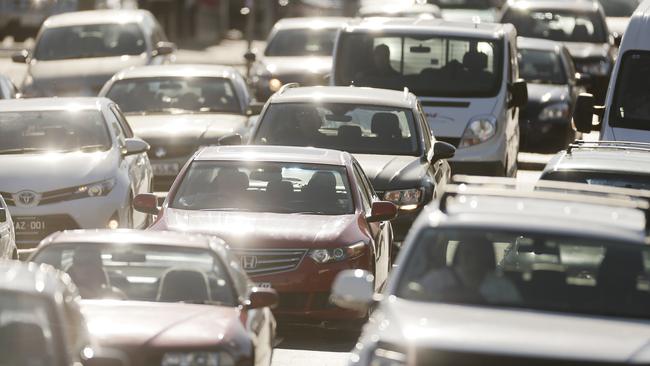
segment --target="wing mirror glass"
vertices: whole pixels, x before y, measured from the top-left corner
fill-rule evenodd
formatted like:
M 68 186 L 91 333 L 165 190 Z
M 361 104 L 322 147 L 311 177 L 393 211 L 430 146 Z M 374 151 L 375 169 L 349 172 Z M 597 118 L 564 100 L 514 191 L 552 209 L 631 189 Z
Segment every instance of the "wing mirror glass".
M 573 123 L 575 130 L 584 133 L 589 133 L 594 130 L 593 125 L 593 118 L 595 110 L 595 99 L 593 95 L 587 93 L 583 93 L 578 96 L 573 116 Z
M 123 154 L 126 156 L 138 154 L 146 152 L 150 149 L 150 145 L 144 141 L 140 139 L 136 138 L 129 138 L 125 139 L 125 143 L 123 151 Z
M 394 219 L 398 213 L 398 209 L 396 205 L 391 202 L 383 201 L 378 201 L 373 203 L 371 209 L 371 213 L 367 219 L 369 223 L 370 222 L 388 221 Z
M 11 55 L 12 62 L 17 63 L 27 63 L 27 61 L 29 57 L 29 53 L 30 52 L 25 49 L 15 53 Z
M 243 143 L 243 139 L 241 135 L 237 134 L 231 134 L 223 137 L 218 140 L 218 144 L 222 146 L 242 145 Z
M 246 307 L 250 309 L 256 309 L 266 307 L 273 308 L 277 306 L 279 299 L 277 292 L 275 290 L 268 288 L 264 288 L 254 287 L 251 291 L 249 295 L 249 299 Z
M 154 215 L 158 215 L 160 210 L 158 204 L 158 198 L 155 194 L 147 193 L 139 194 L 134 197 L 133 202 L 133 206 L 136 211 L 143 213 Z
M 154 56 L 162 56 L 169 55 L 174 53 L 176 49 L 176 45 L 174 43 L 170 42 L 165 42 L 161 41 L 156 44 L 156 47 L 154 51 Z
M 374 285 L 374 277 L 370 272 L 358 269 L 356 270 L 347 270 L 340 272 L 336 278 L 332 287 L 332 293 L 330 301 L 341 308 L 363 312 L 367 311 L 375 300 Z
M 455 156 L 456 148 L 452 145 L 448 143 L 440 141 L 436 141 L 433 145 L 433 150 L 432 148 L 433 155 L 430 159 L 431 162 L 436 162 L 440 160 L 449 159 L 453 158 Z

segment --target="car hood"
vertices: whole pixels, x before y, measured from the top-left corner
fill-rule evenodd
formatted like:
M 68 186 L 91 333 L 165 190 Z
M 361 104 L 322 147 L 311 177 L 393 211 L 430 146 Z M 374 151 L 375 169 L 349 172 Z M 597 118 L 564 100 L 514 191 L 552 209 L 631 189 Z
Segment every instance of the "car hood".
M 338 215 L 288 214 L 245 212 L 203 211 L 185 210 L 166 208 L 160 222 L 155 223 L 155 228 L 217 235 L 225 240 L 231 246 L 244 248 L 262 242 L 265 247 L 292 248 L 302 248 L 316 244 L 321 245 L 339 245 L 349 233 L 355 230 L 357 224 L 355 215 Z
M 381 341 L 399 345 L 405 342 L 420 349 L 431 349 L 473 353 L 503 354 L 509 356 L 525 356 L 530 357 L 627 362 L 632 358 L 648 362 L 650 355 L 648 344 L 650 340 L 650 323 L 646 321 L 630 321 L 535 311 L 500 309 L 416 302 L 397 299 L 381 305 L 371 324 L 385 324 L 380 334 Z
M 616 33 L 620 35 L 623 35 L 630 21 L 630 17 L 607 17 L 606 22 L 607 20 L 607 25 L 610 32 Z
M 247 116 L 235 114 L 217 113 L 198 113 L 196 114 L 163 114 L 141 115 L 127 115 L 126 118 L 133 129 L 135 135 L 146 140 L 151 139 L 157 140 L 162 139 L 187 139 L 191 140 L 217 138 L 234 133 L 241 133 L 245 127 L 248 120 Z
M 266 70 L 271 74 L 275 76 L 279 76 L 291 74 L 310 74 L 323 75 L 331 71 L 332 63 L 332 57 L 314 56 L 299 56 L 294 57 L 264 57 L 261 62 Z
M 422 178 L 426 173 L 428 163 L 422 161 L 421 157 L 398 155 L 400 156 L 355 154 L 354 156 L 358 161 L 375 189 L 379 191 L 383 191 L 392 189 L 411 188 L 421 185 Z
M 175 303 L 164 303 L 106 300 L 84 300 L 81 305 L 91 336 L 102 346 L 124 348 L 146 347 L 157 348 L 191 348 L 212 347 L 228 338 L 229 331 L 238 323 L 240 314 L 237 308 L 211 305 L 202 305 Z
M 572 42 L 565 42 L 564 44 L 567 48 L 574 59 L 601 58 L 607 58 L 609 55 L 610 45 L 602 43 L 594 43 Z
M 98 152 L 86 153 L 80 152 L 45 154 L 0 155 L 1 166 L 0 173 L 0 190 L 12 193 L 24 190 L 31 190 L 37 192 L 44 192 L 96 182 L 113 177 L 117 168 L 120 156 L 115 149 L 105 152 Z
M 568 102 L 570 98 L 568 85 L 540 84 L 528 83 L 528 95 L 530 103 L 545 104 L 556 102 L 566 101 Z

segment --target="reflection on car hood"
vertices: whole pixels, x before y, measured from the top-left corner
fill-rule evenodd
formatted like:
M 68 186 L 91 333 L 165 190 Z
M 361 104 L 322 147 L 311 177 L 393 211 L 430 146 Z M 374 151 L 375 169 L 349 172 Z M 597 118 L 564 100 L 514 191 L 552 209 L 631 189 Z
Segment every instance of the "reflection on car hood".
M 569 89 L 567 85 L 541 84 L 528 83 L 528 91 L 529 103 L 544 104 L 565 101 L 569 102 Z
M 332 57 L 326 56 L 296 56 L 292 57 L 264 57 L 262 61 L 263 65 L 269 73 L 275 76 L 280 76 L 290 74 L 312 74 L 323 75 L 331 71 L 332 63 Z
M 0 155 L 0 190 L 13 193 L 25 190 L 31 190 L 37 192 L 43 192 L 96 182 L 113 177 L 118 165 L 119 154 L 115 149 L 107 152 L 101 152 L 85 153 L 81 152 L 42 154 L 28 154 Z
M 607 58 L 609 53 L 610 45 L 603 43 L 593 43 L 571 42 L 565 42 L 564 44 L 567 48 L 574 59 L 597 58 Z
M 126 116 L 129 123 L 134 130 L 134 134 L 143 139 L 189 139 L 193 140 L 203 138 L 216 138 L 233 133 L 241 133 L 245 127 L 248 117 L 236 114 L 214 113 L 198 113 L 196 114 L 162 114 L 140 115 L 130 115 Z
M 126 347 L 175 348 L 190 348 L 213 347 L 228 338 L 227 333 L 239 319 L 239 311 L 234 307 L 227 307 L 211 305 L 202 305 L 175 303 L 163 303 L 105 300 L 83 300 L 82 305 L 82 311 L 87 321 L 91 335 L 101 346 Z
M 381 191 L 403 188 L 415 188 L 420 186 L 422 178 L 426 173 L 428 163 L 422 161 L 420 157 L 399 155 L 400 156 L 355 154 L 355 158 L 357 159 L 376 190 Z
M 286 214 L 245 212 L 209 211 L 193 211 L 167 208 L 164 212 L 161 222 L 157 223 L 155 228 L 210 234 L 216 235 L 224 239 L 230 245 L 238 247 L 254 246 L 263 243 L 264 247 L 291 248 L 303 248 L 314 244 L 325 245 L 331 243 L 340 245 L 350 233 L 356 229 L 356 215 L 340 215 Z
M 625 363 L 632 358 L 636 361 L 648 362 L 650 358 L 648 343 L 650 339 L 650 323 L 646 321 L 629 321 L 545 312 L 425 303 L 399 300 L 384 302 L 373 316 L 375 324 L 383 323 L 389 325 L 380 331 L 380 340 L 399 345 L 405 342 L 421 349 L 433 349 L 472 353 L 487 353 L 495 355 L 541 357 L 549 358 L 609 361 Z

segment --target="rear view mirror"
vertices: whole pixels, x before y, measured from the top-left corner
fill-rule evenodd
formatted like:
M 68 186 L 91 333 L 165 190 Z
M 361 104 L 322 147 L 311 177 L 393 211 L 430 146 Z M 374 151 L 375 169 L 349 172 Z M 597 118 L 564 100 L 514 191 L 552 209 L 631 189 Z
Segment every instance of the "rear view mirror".
M 143 213 L 155 215 L 159 214 L 158 199 L 155 194 L 147 193 L 144 194 L 139 194 L 134 197 L 133 202 L 133 206 L 136 211 Z
M 29 57 L 29 51 L 28 51 L 24 49 L 20 51 L 15 53 L 11 55 L 12 62 L 17 63 L 26 63 Z
M 218 144 L 222 146 L 242 145 L 243 144 L 243 140 L 241 135 L 237 134 L 230 134 L 232 135 L 227 135 L 223 137 L 218 140 Z
M 375 222 L 392 220 L 396 217 L 398 213 L 398 209 L 396 205 L 390 202 L 384 201 L 373 202 L 371 209 L 371 213 L 368 218 L 367 217 L 368 222 Z
M 440 160 L 453 158 L 455 156 L 456 148 L 452 145 L 448 143 L 440 141 L 436 141 L 433 146 L 433 155 L 431 159 L 430 159 L 432 163 Z
M 153 53 L 154 56 L 162 56 L 169 55 L 174 53 L 176 49 L 176 45 L 174 43 L 170 42 L 164 42 L 162 41 L 157 43 Z
M 573 122 L 575 130 L 584 133 L 589 133 L 594 130 L 593 125 L 593 119 L 595 107 L 595 99 L 593 95 L 587 93 L 583 93 L 578 96 L 573 116 Z
M 525 107 L 528 102 L 528 94 L 527 83 L 523 80 L 519 79 L 510 85 L 510 95 L 511 93 L 510 107 L 514 107 L 521 108 Z
M 346 270 L 339 273 L 334 282 L 332 289 L 332 294 L 330 300 L 336 305 L 342 308 L 352 310 L 363 312 L 367 311 L 374 301 L 374 276 L 367 271 L 358 269 L 356 270 Z
M 150 145 L 144 141 L 140 139 L 136 138 L 126 138 L 123 153 L 126 156 L 138 154 L 146 152 L 150 149 Z
M 275 290 L 268 288 L 264 288 L 254 287 L 251 291 L 249 295 L 249 299 L 246 307 L 250 309 L 256 309 L 266 307 L 273 308 L 277 306 L 279 298 L 277 293 Z
M 429 53 L 431 52 L 431 48 L 420 45 L 418 46 L 416 46 L 410 47 L 409 51 L 412 53 Z
M 7 213 L 5 208 L 1 207 L 0 208 L 0 223 L 3 223 L 7 221 Z

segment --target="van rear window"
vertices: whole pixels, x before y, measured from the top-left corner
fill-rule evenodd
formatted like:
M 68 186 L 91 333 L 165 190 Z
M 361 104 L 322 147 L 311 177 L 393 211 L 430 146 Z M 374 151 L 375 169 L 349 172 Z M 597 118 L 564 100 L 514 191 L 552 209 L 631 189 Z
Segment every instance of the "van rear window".
M 650 130 L 650 52 L 646 51 L 628 51 L 623 55 L 617 79 L 615 93 L 610 111 L 609 124 L 613 127 L 646 130 Z

